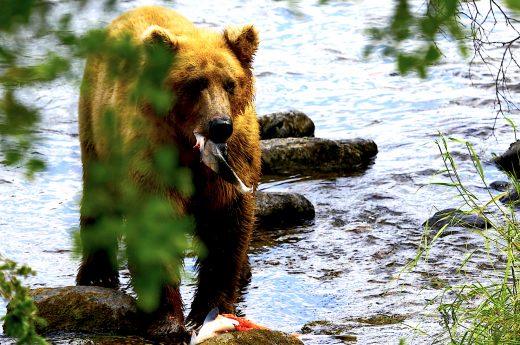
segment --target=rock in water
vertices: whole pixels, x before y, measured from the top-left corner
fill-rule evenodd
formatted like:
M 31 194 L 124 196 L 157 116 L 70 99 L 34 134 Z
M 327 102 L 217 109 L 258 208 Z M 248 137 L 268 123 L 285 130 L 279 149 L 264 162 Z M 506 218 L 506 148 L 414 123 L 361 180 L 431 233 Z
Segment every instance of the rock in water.
M 255 214 L 259 223 L 263 226 L 272 227 L 277 227 L 299 225 L 303 224 L 305 221 L 314 219 L 315 215 L 315 209 L 311 202 L 302 195 L 295 193 L 272 193 L 256 192 L 256 200 Z
M 262 140 L 260 144 L 262 152 L 262 174 L 280 174 L 301 173 L 307 171 L 332 172 L 352 171 L 361 166 L 378 153 L 377 145 L 371 139 L 357 139 L 335 140 L 316 138 L 288 138 L 284 139 L 276 139 Z
M 474 228 L 484 229 L 486 226 L 486 220 L 472 213 L 468 214 L 467 213 L 453 208 L 449 208 L 441 211 L 436 212 L 429 220 L 421 225 L 425 226 L 427 222 L 430 229 L 439 230 L 448 223 L 448 227 L 461 227 L 469 229 L 476 229 Z
M 514 172 L 518 175 L 520 172 L 520 140 L 510 144 L 510 146 L 507 151 L 496 157 L 493 160 L 501 169 L 507 172 L 512 173 Z
M 38 315 L 46 320 L 48 325 L 44 328 L 37 329 L 38 333 L 43 334 L 54 332 L 80 332 L 90 334 L 107 334 L 114 335 L 135 334 L 139 333 L 139 326 L 141 319 L 137 309 L 135 299 L 120 291 L 101 287 L 85 286 L 75 286 L 71 287 L 31 289 L 30 294 L 38 309 Z M 8 304 L 8 313 L 10 308 Z
M 506 181 L 495 181 L 491 183 L 490 182 L 489 187 L 498 191 L 505 192 L 510 188 L 510 183 Z
M 315 126 L 312 120 L 304 113 L 296 110 L 289 110 L 291 111 L 277 112 L 257 117 L 260 125 L 260 135 L 261 139 L 285 138 L 294 137 L 314 137 Z
M 55 332 L 72 333 L 80 333 L 94 335 L 122 335 L 141 334 L 146 328 L 142 324 L 147 325 L 147 320 L 138 312 L 135 299 L 120 291 L 101 287 L 85 286 L 72 286 L 68 287 L 31 289 L 30 294 L 35 302 L 38 309 L 38 315 L 46 320 L 48 324 L 46 328 L 37 328 L 38 334 L 47 334 Z M 254 330 L 243 332 L 233 332 L 220 335 L 207 340 L 200 344 L 225 344 L 232 345 L 267 344 L 303 344 L 301 341 L 286 333 L 268 330 Z M 152 344 L 143 338 L 135 337 L 126 338 L 118 337 L 97 337 L 67 340 L 66 343 L 86 345 L 145 344 Z M 9 304 L 6 311 L 10 312 Z
M 519 207 L 518 206 L 519 195 L 516 189 L 513 188 L 510 192 L 510 193 L 500 198 L 499 201 L 507 205 L 509 205 L 513 204 L 515 207 L 515 209 Z
M 304 343 L 300 340 L 289 334 L 278 331 L 259 329 L 257 330 L 253 330 L 242 332 L 232 332 L 220 334 L 201 343 L 201 345 L 256 345 L 260 344 L 265 345 L 303 345 Z

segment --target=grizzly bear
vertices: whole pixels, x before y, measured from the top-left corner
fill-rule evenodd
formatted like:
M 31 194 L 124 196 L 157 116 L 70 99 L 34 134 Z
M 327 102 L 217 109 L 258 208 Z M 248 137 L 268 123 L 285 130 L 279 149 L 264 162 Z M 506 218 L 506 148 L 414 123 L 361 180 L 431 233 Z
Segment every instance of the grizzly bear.
M 226 181 L 217 173 L 201 162 L 201 153 L 194 133 L 218 145 L 227 144 L 227 158 L 231 169 L 247 188 L 256 188 L 260 177 L 259 127 L 254 107 L 254 81 L 252 63 L 259 44 L 258 32 L 252 25 L 228 26 L 221 34 L 211 30 L 197 28 L 189 20 L 172 10 L 156 6 L 146 6 L 129 11 L 113 21 L 105 31 L 107 37 L 115 39 L 127 34 L 138 47 L 163 43 L 174 57 L 161 88 L 173 95 L 174 101 L 165 114 L 156 114 L 154 108 L 145 102 L 137 104 L 131 101 L 130 86 L 136 83 L 132 76 L 114 77 L 109 68 L 109 60 L 114 58 L 99 53 L 87 58 L 79 104 L 79 130 L 82 155 L 84 192 L 81 209 L 80 232 L 82 238 L 88 236 L 100 214 L 86 213 L 84 205 L 87 198 L 96 198 L 85 193 L 91 180 L 89 169 L 93 162 L 105 162 L 111 158 L 106 153 L 111 143 L 103 134 L 102 116 L 109 109 L 113 109 L 119 126 L 118 131 L 126 144 L 138 139 L 146 138 L 147 146 L 143 149 L 151 152 L 159 145 L 175 147 L 179 155 L 179 165 L 190 169 L 195 192 L 189 196 L 161 185 L 154 171 L 148 171 L 145 176 L 129 170 L 127 183 L 137 184 L 150 193 L 159 193 L 168 199 L 175 208 L 175 214 L 191 214 L 195 224 L 195 233 L 206 248 L 206 255 L 197 261 L 198 284 L 187 320 L 192 325 L 200 325 L 209 311 L 216 307 L 223 313 L 233 313 L 239 280 L 244 269 L 249 267 L 247 251 L 254 224 L 254 198 Z M 78 285 L 91 285 L 115 288 L 119 286 L 119 273 L 114 264 L 118 239 L 104 236 L 102 248 L 93 249 L 84 244 L 82 262 L 76 281 Z M 160 299 L 160 305 L 147 332 L 158 337 L 185 332 L 182 302 L 178 286 L 179 276 L 165 278 Z M 143 124 L 137 130 L 132 125 L 136 120 Z

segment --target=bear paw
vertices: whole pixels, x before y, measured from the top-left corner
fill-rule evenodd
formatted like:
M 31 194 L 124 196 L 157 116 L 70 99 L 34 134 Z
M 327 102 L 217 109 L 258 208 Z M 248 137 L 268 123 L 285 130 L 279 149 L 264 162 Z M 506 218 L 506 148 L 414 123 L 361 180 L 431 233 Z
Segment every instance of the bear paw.
M 147 332 L 148 336 L 154 339 L 167 339 L 171 341 L 173 340 L 181 342 L 184 341 L 189 341 L 189 337 L 187 332 L 183 324 L 178 320 L 180 319 L 174 317 L 169 314 L 164 315 L 166 316 L 162 316 L 155 321 L 152 325 L 148 327 Z
M 81 267 L 78 273 L 76 281 L 77 285 L 90 286 L 97 286 L 109 288 L 118 288 L 120 284 L 119 281 L 119 276 L 118 272 L 107 270 L 92 269 L 86 265 Z

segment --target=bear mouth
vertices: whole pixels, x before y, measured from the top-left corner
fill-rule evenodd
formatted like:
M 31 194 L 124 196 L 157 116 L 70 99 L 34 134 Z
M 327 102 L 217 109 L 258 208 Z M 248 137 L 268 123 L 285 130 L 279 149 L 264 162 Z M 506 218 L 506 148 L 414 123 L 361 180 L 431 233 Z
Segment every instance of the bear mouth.
M 196 145 L 193 147 L 199 149 L 201 154 L 201 162 L 202 162 L 227 182 L 235 186 L 242 194 L 252 194 L 254 190 L 252 187 L 247 187 L 236 174 L 229 164 L 228 149 L 227 143 L 215 143 L 211 140 L 199 134 L 195 129 L 194 133 L 196 140 Z

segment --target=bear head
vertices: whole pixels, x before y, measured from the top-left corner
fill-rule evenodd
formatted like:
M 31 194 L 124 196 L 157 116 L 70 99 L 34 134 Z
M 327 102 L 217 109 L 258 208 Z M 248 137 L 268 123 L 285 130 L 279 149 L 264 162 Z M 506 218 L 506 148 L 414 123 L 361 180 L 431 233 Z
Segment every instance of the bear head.
M 163 44 L 175 57 L 168 75 L 165 79 L 165 85 L 173 94 L 175 98 L 174 104 L 168 115 L 172 122 L 177 136 L 182 136 L 191 143 L 195 142 L 194 131 L 216 143 L 223 143 L 230 140 L 237 129 L 234 122 L 245 113 L 247 107 L 252 106 L 254 91 L 254 83 L 252 71 L 252 63 L 259 44 L 258 32 L 253 25 L 228 26 L 222 34 L 209 30 L 190 28 L 180 33 L 174 34 L 166 28 L 153 25 L 143 32 L 141 39 L 145 45 Z

